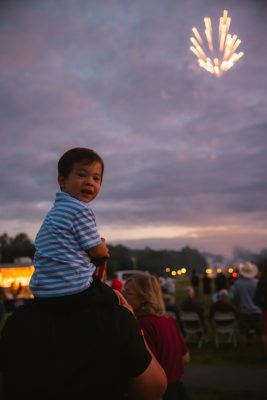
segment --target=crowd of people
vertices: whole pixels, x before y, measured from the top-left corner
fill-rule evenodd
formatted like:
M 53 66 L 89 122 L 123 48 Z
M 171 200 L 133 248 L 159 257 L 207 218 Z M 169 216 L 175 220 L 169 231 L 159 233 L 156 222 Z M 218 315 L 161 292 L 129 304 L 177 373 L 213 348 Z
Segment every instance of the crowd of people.
M 237 267 L 238 271 L 238 278 L 234 280 L 228 280 L 226 276 L 222 271 L 218 272 L 214 280 L 214 294 L 212 291 L 211 284 L 211 280 L 205 273 L 202 278 L 202 282 L 203 296 L 200 296 L 201 279 L 194 269 L 191 276 L 191 286 L 185 288 L 185 298 L 181 305 L 181 310 L 187 312 L 193 312 L 197 313 L 202 324 L 204 332 L 207 332 L 207 327 L 212 324 L 215 313 L 230 313 L 234 314 L 236 321 L 236 325 L 240 340 L 239 352 L 240 358 L 244 358 L 246 354 L 247 343 L 250 336 L 255 335 L 259 337 L 262 347 L 262 355 L 267 361 L 267 261 L 265 260 L 260 264 L 260 269 L 254 264 L 250 262 L 239 263 Z M 206 305 L 206 315 L 203 314 Z M 206 341 L 210 340 L 207 334 Z
M 152 396 L 144 398 L 171 400 L 176 399 L 188 399 L 183 379 L 187 364 L 190 360 L 190 348 L 180 317 L 180 311 L 197 313 L 206 333 L 215 313 L 233 313 L 237 320 L 240 342 L 240 356 L 245 357 L 247 341 L 251 334 L 259 336 L 262 344 L 262 354 L 267 358 L 267 260 L 261 265 L 260 274 L 256 265 L 249 262 L 239 264 L 239 276 L 232 285 L 215 286 L 215 298 L 211 284 L 216 282 L 203 283 L 202 289 L 191 286 L 184 287 L 184 297 L 179 305 L 175 299 L 177 290 L 173 278 L 159 278 L 147 272 L 132 276 L 123 283 L 115 273 L 110 284 L 116 296 L 108 298 L 109 294 L 100 286 L 84 298 L 84 293 L 59 301 L 52 297 L 49 301 L 38 298 L 25 306 L 16 309 L 3 330 L 0 347 L 5 390 L 10 394 L 4 398 L 13 398 L 18 395 L 13 382 L 17 382 L 20 393 L 25 384 L 26 375 L 32 377 L 26 387 L 28 398 L 34 397 L 34 393 L 47 381 L 52 382 L 45 387 L 40 397 L 54 398 L 76 392 L 81 394 L 90 389 L 100 399 L 105 398 L 109 390 L 113 390 L 118 399 L 143 398 L 141 392 L 145 389 Z M 13 361 L 14 354 L 22 356 L 25 361 L 24 373 Z M 85 379 L 85 373 L 90 373 L 94 383 Z M 209 294 L 209 308 L 204 300 Z M 99 387 L 103 376 L 105 384 Z M 204 273 L 202 283 L 208 277 Z M 198 275 L 195 270 L 194 277 Z

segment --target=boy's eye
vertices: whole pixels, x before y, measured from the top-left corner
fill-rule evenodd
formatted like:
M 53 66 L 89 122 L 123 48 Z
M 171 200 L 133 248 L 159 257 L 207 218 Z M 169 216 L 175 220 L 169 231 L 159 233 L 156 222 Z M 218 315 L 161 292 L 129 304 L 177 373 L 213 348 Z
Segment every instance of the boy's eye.
M 93 178 L 95 179 L 94 180 L 97 182 L 101 181 L 101 178 L 97 176 Z
M 86 175 L 87 174 L 81 172 L 77 174 L 79 177 L 85 177 Z

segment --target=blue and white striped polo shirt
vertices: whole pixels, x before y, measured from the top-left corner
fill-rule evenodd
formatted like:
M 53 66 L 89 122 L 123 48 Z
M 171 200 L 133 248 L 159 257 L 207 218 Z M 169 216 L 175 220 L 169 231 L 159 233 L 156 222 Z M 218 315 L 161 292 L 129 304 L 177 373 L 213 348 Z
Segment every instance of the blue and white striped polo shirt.
M 87 203 L 82 202 L 72 197 L 68 194 L 64 192 L 56 193 L 56 199 L 53 208 L 48 212 L 36 237 L 35 243 L 36 253 L 35 251 L 34 262 L 35 270 L 31 278 L 30 284 L 30 288 L 33 294 L 37 297 L 53 297 L 73 294 L 81 292 L 89 287 L 93 279 L 92 277 L 96 267 L 91 263 L 86 251 L 87 250 L 101 243 L 101 239 L 97 229 L 94 213 Z

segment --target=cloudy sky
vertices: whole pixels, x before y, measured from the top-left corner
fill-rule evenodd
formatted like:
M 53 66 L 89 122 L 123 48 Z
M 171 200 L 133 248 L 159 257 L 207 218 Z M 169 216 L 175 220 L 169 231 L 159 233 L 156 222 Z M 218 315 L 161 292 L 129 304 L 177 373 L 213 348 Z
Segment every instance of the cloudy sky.
M 26 232 L 33 240 L 45 214 L 52 205 L 57 187 L 56 167 L 58 158 L 69 148 L 79 146 L 94 148 L 104 159 L 106 169 L 101 194 L 92 204 L 100 231 L 109 243 L 139 248 L 149 246 L 155 249 L 179 249 L 186 245 L 205 251 L 230 255 L 234 246 L 241 246 L 257 252 L 267 247 L 267 45 L 267 5 L 258 0 L 47 0 L 7 0 L 0 3 L 0 103 L 1 122 L 0 139 L 0 234 L 6 232 L 12 236 L 19 232 Z M 215 35 L 219 19 L 226 8 L 232 19 L 230 33 L 238 35 L 242 42 L 238 49 L 246 54 L 235 66 L 219 79 L 199 67 L 193 53 L 189 51 L 191 28 L 195 25 L 200 32 L 204 31 L 203 17 L 211 16 Z

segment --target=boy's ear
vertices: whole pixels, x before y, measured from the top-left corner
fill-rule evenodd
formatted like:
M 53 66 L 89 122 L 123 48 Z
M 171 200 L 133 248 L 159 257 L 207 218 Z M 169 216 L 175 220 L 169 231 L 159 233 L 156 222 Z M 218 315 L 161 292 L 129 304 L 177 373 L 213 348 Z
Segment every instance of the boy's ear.
M 60 187 L 61 191 L 64 187 L 65 179 L 64 177 L 59 175 L 58 178 L 58 183 Z

